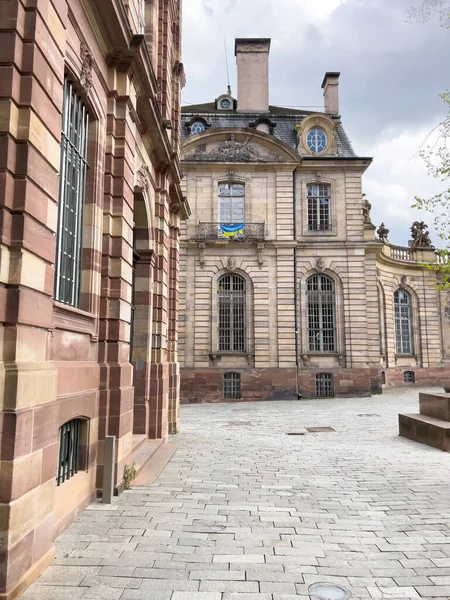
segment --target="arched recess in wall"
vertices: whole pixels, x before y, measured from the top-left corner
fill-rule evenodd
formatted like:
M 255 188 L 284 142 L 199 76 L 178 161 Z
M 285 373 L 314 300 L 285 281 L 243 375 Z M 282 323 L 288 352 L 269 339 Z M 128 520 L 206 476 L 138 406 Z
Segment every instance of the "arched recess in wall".
M 343 359 L 348 353 L 345 344 L 344 302 L 344 298 L 342 282 L 339 276 L 334 272 L 329 269 L 317 270 L 319 269 L 311 269 L 302 276 L 300 283 L 299 298 L 299 315 L 300 355 L 337 355 L 340 365 L 343 361 Z M 310 349 L 309 338 L 308 332 L 309 328 L 308 289 L 308 281 L 315 276 L 328 278 L 332 282 L 334 299 L 334 319 L 335 343 L 333 351 L 314 351 Z
M 136 184 L 134 190 L 132 269 L 132 284 L 130 326 L 130 354 L 129 359 L 133 367 L 134 400 L 133 433 L 148 435 L 149 430 L 150 406 L 150 379 L 152 324 L 152 305 L 155 258 L 153 250 L 153 212 L 154 208 L 151 196 L 150 176 L 148 167 L 144 165 L 137 171 Z
M 249 274 L 244 270 L 236 268 L 229 269 L 223 268 L 216 272 L 211 281 L 211 299 L 212 303 L 211 308 L 211 349 L 210 351 L 212 355 L 217 355 L 222 353 L 219 349 L 219 285 L 223 277 L 228 275 L 237 277 L 243 279 L 245 290 L 245 345 L 243 351 L 230 352 L 226 352 L 228 355 L 237 354 L 253 356 L 255 352 L 254 337 L 254 291 L 253 282 Z

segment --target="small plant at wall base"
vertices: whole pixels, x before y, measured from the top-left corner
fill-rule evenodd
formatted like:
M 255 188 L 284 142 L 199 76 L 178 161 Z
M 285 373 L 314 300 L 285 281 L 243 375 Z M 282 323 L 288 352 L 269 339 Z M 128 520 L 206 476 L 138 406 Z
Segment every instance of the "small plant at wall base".
M 127 490 L 131 489 L 131 483 L 136 477 L 137 472 L 136 469 L 134 461 L 131 465 L 125 465 L 124 470 L 124 489 Z

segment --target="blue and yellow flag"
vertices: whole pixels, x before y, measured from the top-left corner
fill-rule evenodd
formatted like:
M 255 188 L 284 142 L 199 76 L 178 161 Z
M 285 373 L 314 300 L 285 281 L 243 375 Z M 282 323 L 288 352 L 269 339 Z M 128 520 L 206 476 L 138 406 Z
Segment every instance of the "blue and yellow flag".
M 242 235 L 244 234 L 244 226 L 245 226 L 242 222 L 241 224 L 225 225 L 219 225 L 221 233 L 226 237 L 232 237 L 239 234 Z

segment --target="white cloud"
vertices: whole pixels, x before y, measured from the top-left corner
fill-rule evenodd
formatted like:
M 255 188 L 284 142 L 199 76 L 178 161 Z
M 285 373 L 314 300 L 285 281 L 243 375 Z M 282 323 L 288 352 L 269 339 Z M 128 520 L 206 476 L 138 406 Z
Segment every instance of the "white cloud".
M 427 197 L 442 190 L 442 183 L 433 179 L 428 175 L 425 162 L 419 155 L 419 151 L 435 125 L 436 121 L 423 124 L 415 130 L 396 130 L 392 128 L 383 132 L 383 139 L 378 144 L 371 148 L 365 148 L 362 143 L 359 149 L 365 155 L 370 154 L 374 157 L 374 161 L 365 174 L 363 180 L 363 188 L 369 200 L 372 204 L 372 220 L 377 226 L 383 221 L 390 230 L 389 240 L 394 243 L 400 245 L 406 245 L 410 235 L 409 228 L 414 220 L 423 220 L 430 225 L 432 241 L 437 245 L 439 241 L 432 227 L 433 218 L 430 214 L 411 208 L 415 196 Z

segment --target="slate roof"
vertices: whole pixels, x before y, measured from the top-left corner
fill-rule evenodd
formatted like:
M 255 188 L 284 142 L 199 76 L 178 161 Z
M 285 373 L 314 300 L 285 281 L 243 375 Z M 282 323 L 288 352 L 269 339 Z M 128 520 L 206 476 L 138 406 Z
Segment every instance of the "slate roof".
M 215 102 L 184 106 L 181 110 L 181 137 L 183 141 L 189 134 L 186 123 L 194 117 L 201 117 L 211 124 L 210 129 L 223 128 L 248 128 L 250 123 L 260 116 L 264 116 L 276 124 L 273 135 L 293 149 L 297 150 L 297 134 L 295 127 L 302 119 L 311 114 L 317 114 L 318 111 L 297 110 L 292 108 L 269 106 L 269 112 L 260 115 L 253 113 L 238 113 L 234 111 L 228 111 L 215 108 Z M 336 138 L 337 144 L 338 156 L 342 158 L 352 158 L 357 157 L 353 149 L 350 141 L 338 117 L 333 117 L 338 124 L 338 129 Z

